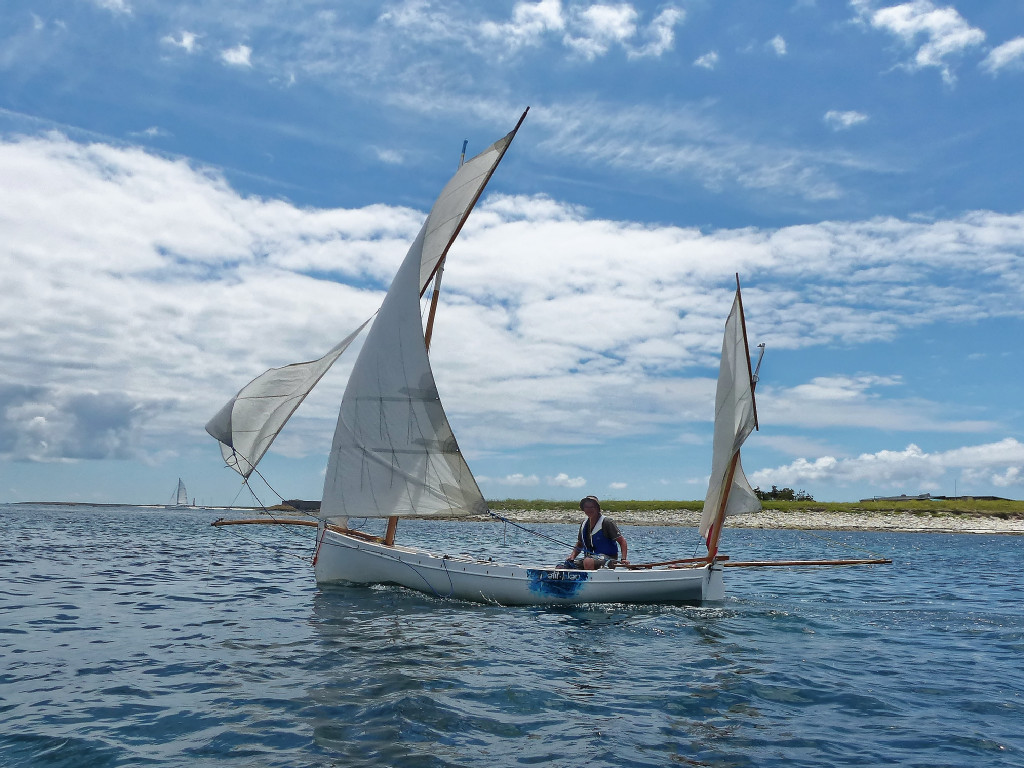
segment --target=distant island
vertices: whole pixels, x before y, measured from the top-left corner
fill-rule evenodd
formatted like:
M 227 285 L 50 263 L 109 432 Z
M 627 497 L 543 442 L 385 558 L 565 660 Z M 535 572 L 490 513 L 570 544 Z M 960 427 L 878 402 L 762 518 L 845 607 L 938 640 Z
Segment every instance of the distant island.
M 905 532 L 996 533 L 1024 534 L 1024 501 L 994 498 L 909 496 L 898 496 L 850 502 L 839 502 L 762 500 L 763 511 L 728 518 L 728 527 L 740 528 L 827 530 L 883 530 Z M 623 525 L 697 527 L 704 501 L 642 500 L 620 500 L 604 499 L 601 503 L 605 512 Z M 579 523 L 582 515 L 575 500 L 547 500 L 504 499 L 487 501 L 493 512 L 514 522 L 573 524 Z M 317 514 L 320 502 L 294 499 L 269 508 L 269 512 L 279 515 Z M 60 502 L 16 502 L 44 506 L 116 507 L 162 508 L 166 505 L 129 505 L 112 503 Z M 260 512 L 263 508 L 239 506 L 228 507 L 208 506 L 196 510 Z M 488 522 L 496 519 L 489 515 L 479 515 L 461 520 Z

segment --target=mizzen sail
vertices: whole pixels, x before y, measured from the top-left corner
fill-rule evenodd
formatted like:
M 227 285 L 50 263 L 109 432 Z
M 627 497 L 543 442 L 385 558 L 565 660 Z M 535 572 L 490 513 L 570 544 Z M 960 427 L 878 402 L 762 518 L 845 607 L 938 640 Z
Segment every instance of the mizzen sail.
M 247 479 L 288 420 L 319 380 L 350 345 L 369 322 L 368 320 L 318 360 L 293 364 L 268 370 L 241 389 L 206 425 L 206 431 L 220 442 L 222 455 L 227 465 Z
M 717 388 L 711 476 L 699 528 L 700 534 L 708 540 L 709 554 L 714 555 L 717 547 L 717 538 L 724 517 L 759 510 L 761 506 L 744 474 L 740 461 L 740 448 L 747 437 L 757 426 L 756 410 L 740 288 L 737 279 L 737 289 L 731 311 L 726 322 Z

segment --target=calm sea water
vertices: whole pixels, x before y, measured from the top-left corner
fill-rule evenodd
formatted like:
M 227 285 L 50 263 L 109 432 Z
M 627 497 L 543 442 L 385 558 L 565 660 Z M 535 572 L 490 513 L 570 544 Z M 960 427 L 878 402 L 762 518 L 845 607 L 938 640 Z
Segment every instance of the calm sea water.
M 735 559 L 832 555 L 855 556 L 865 548 L 894 558 L 892 567 L 727 570 L 728 600 L 718 607 L 499 608 L 452 602 L 392 588 L 316 588 L 308 561 L 313 533 L 302 528 L 210 528 L 214 511 L 0 505 L 0 766 L 669 766 L 1024 766 L 1024 604 L 1021 600 L 1024 537 L 851 533 L 817 536 L 798 532 L 728 531 L 722 544 Z M 487 551 L 498 559 L 517 560 L 527 550 L 555 563 L 568 548 L 497 524 L 408 522 L 399 527 L 403 540 L 434 541 L 441 552 Z M 695 530 L 678 528 L 625 528 L 633 557 L 689 556 L 697 546 Z M 534 526 L 548 535 L 571 542 L 572 526 Z

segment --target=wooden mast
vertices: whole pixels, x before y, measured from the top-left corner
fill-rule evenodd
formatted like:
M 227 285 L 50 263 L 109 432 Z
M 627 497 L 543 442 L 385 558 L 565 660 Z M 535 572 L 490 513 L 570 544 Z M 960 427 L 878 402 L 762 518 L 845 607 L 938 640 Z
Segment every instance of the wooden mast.
M 529 111 L 528 106 L 522 114 L 513 130 L 509 135 L 509 139 L 494 163 L 476 195 L 467 208 L 461 220 L 451 236 L 433 270 L 422 287 L 420 294 L 421 298 L 425 293 L 432 277 L 434 281 L 433 291 L 424 334 L 425 347 L 429 351 L 432 333 L 439 298 L 440 286 L 445 260 L 450 249 L 501 161 Z M 384 538 L 384 545 L 393 546 L 399 518 L 395 516 L 389 516 Z M 468 140 L 464 140 L 458 168 L 463 167 Z

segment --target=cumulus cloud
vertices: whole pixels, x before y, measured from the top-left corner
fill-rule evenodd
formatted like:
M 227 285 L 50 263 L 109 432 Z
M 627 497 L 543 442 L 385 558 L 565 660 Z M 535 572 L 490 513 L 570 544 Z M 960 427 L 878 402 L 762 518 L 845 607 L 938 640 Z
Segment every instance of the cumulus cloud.
M 249 46 L 241 44 L 232 48 L 222 50 L 220 55 L 223 62 L 231 66 L 248 67 L 252 66 L 251 58 L 252 50 Z
M 171 404 L 150 397 L 134 398 L 117 391 L 100 392 L 88 390 L 77 391 L 60 388 L 0 383 L 0 456 L 7 460 L 48 462 L 87 459 L 126 459 L 135 456 L 137 440 L 143 424 Z
M 556 39 L 583 59 L 591 61 L 606 54 L 613 48 L 622 48 L 629 58 L 658 57 L 674 47 L 675 29 L 685 18 L 685 12 L 672 6 L 663 9 L 644 27 L 639 13 L 631 3 L 599 3 L 563 5 L 559 0 L 539 0 L 539 2 L 517 2 L 508 21 L 483 20 L 476 28 L 484 39 L 499 42 L 511 50 L 540 46 L 546 39 Z M 472 48 L 478 47 L 475 43 L 469 42 Z M 389 21 L 397 18 L 391 14 Z
M 566 20 L 560 0 L 541 0 L 535 3 L 527 2 L 519 2 L 514 6 L 511 19 L 505 22 L 484 21 L 480 25 L 480 30 L 484 37 L 503 41 L 505 45 L 514 49 L 523 47 L 540 45 L 545 35 L 552 32 L 562 33 L 566 26 Z
M 982 45 L 986 34 L 980 29 L 971 26 L 953 6 L 938 8 L 929 0 L 917 0 L 873 11 L 865 0 L 855 0 L 853 4 L 860 18 L 868 22 L 872 27 L 888 32 L 902 40 L 906 47 L 914 49 L 913 57 L 904 65 L 911 71 L 934 67 L 940 71 L 945 82 L 951 84 L 956 81 L 950 61 L 966 50 Z
M 164 44 L 180 48 L 189 54 L 195 53 L 198 49 L 198 35 L 188 31 L 181 31 L 177 37 L 169 35 L 161 39 Z
M 1019 37 L 993 48 L 979 66 L 994 75 L 1003 70 L 1019 70 L 1024 69 L 1024 37 Z
M 776 229 L 701 230 L 599 219 L 547 197 L 486 195 L 460 237 L 445 277 L 445 314 L 435 329 L 431 360 L 443 376 L 448 413 L 459 423 L 459 440 L 479 451 L 505 451 L 528 445 L 582 445 L 710 423 L 722 323 L 731 301 L 733 273 L 757 274 L 745 292 L 748 327 L 778 350 L 849 346 L 890 339 L 930 323 L 1024 317 L 1024 215 L 977 212 L 949 220 L 829 222 Z M 318 357 L 377 308 L 385 288 L 421 223 L 424 212 L 384 205 L 320 211 L 237 194 L 215 170 L 103 143 L 80 144 L 57 135 L 0 140 L 0 176 L 24 179 L 17 189 L 0 188 L 0 264 L 8 297 L 0 305 L 0 325 L 18 332 L 0 336 L 0 386 L 46 381 L 49 391 L 24 396 L 9 413 L 21 441 L 9 454 L 45 460 L 98 453 L 153 452 L 175 439 L 206 441 L 201 426 L 237 388 L 268 367 Z M 951 415 L 942 405 L 903 395 L 899 377 L 868 374 L 820 377 L 789 388 L 761 383 L 758 400 L 764 423 L 812 429 L 834 425 L 958 433 L 996 431 L 998 424 Z M 328 443 L 347 362 L 307 402 L 274 451 L 299 456 Z M 578 470 L 539 477 L 557 487 L 578 488 L 584 481 Z M 116 409 L 96 415 L 96 400 L 120 392 Z M 57 441 L 53 425 L 76 439 Z M 535 482 L 529 472 L 508 482 Z
M 776 55 L 781 57 L 787 55 L 787 46 L 784 39 L 781 35 L 777 35 L 769 41 L 768 46 Z
M 850 458 L 822 457 L 812 460 L 801 458 L 787 465 L 752 473 L 749 479 L 753 485 L 774 485 L 794 487 L 826 482 L 846 486 L 865 486 L 914 493 L 940 491 L 942 480 L 950 470 L 957 474 L 969 484 L 960 488 L 968 494 L 970 484 L 989 483 L 1001 487 L 1024 486 L 1024 445 L 1011 437 L 997 442 L 929 453 L 912 443 L 902 450 L 885 450 Z
M 855 111 L 843 111 L 831 110 L 825 113 L 824 122 L 836 131 L 845 130 L 867 121 L 869 119 L 867 115 L 863 113 Z
M 571 477 L 565 473 L 560 473 L 557 475 L 546 479 L 547 485 L 555 487 L 574 488 L 578 488 L 582 487 L 587 483 L 584 477 Z

